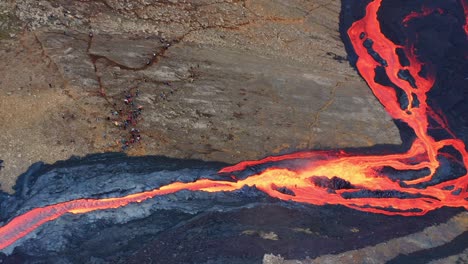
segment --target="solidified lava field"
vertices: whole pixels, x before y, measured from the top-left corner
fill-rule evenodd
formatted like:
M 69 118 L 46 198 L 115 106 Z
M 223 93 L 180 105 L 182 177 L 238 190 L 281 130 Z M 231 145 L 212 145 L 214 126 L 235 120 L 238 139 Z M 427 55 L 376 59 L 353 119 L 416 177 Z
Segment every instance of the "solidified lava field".
M 356 1 L 342 0 L 341 33 L 348 52 L 348 58 L 401 129 L 403 146 L 379 146 L 372 148 L 306 151 L 241 163 L 230 166 L 221 163 L 153 157 L 132 158 L 116 154 L 93 155 L 49 165 L 37 163 L 19 178 L 15 195 L 2 194 L 0 198 L 0 249 L 4 252 L 0 257 L 5 263 L 79 263 L 83 262 L 106 263 L 258 263 L 266 253 L 279 254 L 288 259 L 305 259 L 362 248 L 420 231 L 429 226 L 446 221 L 456 214 L 468 210 L 468 153 L 466 148 L 468 123 L 466 97 L 468 13 L 466 1 Z M 452 247 L 458 250 L 440 249 L 433 259 L 463 252 L 467 233 L 464 232 Z M 393 261 L 422 260 L 423 254 L 399 257 Z
M 42 262 L 53 263 L 72 263 L 89 262 L 100 259 L 105 262 L 136 263 L 148 262 L 163 263 L 244 263 L 259 263 L 267 251 L 290 258 L 304 258 L 345 251 L 370 245 L 419 231 L 435 223 L 443 223 L 462 209 L 446 208 L 416 217 L 392 216 L 365 213 L 341 206 L 316 206 L 275 199 L 254 188 L 245 187 L 237 191 L 214 193 L 183 191 L 118 208 L 95 211 L 85 214 L 67 214 L 53 221 L 46 223 L 25 239 L 20 239 L 13 251 L 4 257 L 6 263 Z M 53 165 L 38 165 L 20 178 L 16 195 L 2 202 L 2 219 L 50 204 L 80 198 L 103 198 L 118 197 L 159 187 L 175 181 L 182 182 L 191 182 L 202 177 L 221 181 L 224 177 L 216 174 L 225 164 L 157 157 L 128 157 L 122 154 L 101 154 L 75 160 L 64 161 Z M 277 235 L 279 240 L 262 238 L 271 232 Z M 266 166 L 249 169 L 249 173 L 263 171 Z

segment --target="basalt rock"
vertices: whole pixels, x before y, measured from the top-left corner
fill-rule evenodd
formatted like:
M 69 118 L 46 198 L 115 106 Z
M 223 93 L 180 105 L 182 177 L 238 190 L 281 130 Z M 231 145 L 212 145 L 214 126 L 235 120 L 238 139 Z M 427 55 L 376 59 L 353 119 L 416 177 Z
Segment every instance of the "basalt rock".
M 109 209 L 83 214 L 67 214 L 42 226 L 3 250 L 0 258 L 6 263 L 20 262 L 25 263 L 51 262 L 56 263 L 216 263 L 259 263 L 265 253 L 279 254 L 288 258 L 314 257 L 334 252 L 340 252 L 378 243 L 394 237 L 415 232 L 435 223 L 445 221 L 460 210 L 446 209 L 433 212 L 421 217 L 392 217 L 364 213 L 338 206 L 313 206 L 273 199 L 255 188 L 245 187 L 237 191 L 213 193 L 183 191 L 114 209 Z M 220 179 L 226 180 L 226 176 L 216 172 L 226 164 L 191 160 L 180 160 L 161 157 L 149 157 L 133 158 L 118 154 L 103 154 L 68 160 L 51 165 L 37 164 L 19 178 L 16 188 L 16 195 L 0 195 L 0 219 L 2 226 L 16 216 L 34 208 L 79 198 L 101 198 L 118 197 L 155 188 L 175 181 L 188 182 L 201 178 Z M 257 167 L 244 173 L 255 173 L 265 168 Z

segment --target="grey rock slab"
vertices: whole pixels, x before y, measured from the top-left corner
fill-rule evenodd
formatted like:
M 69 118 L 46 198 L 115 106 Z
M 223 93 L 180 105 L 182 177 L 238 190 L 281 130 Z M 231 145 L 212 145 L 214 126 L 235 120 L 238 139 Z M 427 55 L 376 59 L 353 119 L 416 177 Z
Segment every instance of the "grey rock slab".
M 253 50 L 183 41 L 173 44 L 166 51 L 159 37 L 103 34 L 94 34 L 92 40 L 87 34 L 51 32 L 37 34 L 46 54 L 55 62 L 69 84 L 79 91 L 98 91 L 101 86 L 110 103 L 119 103 L 130 87 L 138 87 L 142 92 L 136 103 L 145 107 L 140 125 L 147 140 L 145 144 L 146 153 L 157 153 L 174 157 L 197 158 L 233 162 L 303 149 L 320 148 L 364 147 L 378 144 L 400 144 L 399 134 L 391 119 L 361 80 L 342 73 L 319 67 L 312 61 L 307 63 L 263 54 Z
M 152 37 L 140 38 L 136 37 L 130 38 L 132 37 L 121 35 L 105 35 L 99 34 L 93 37 L 89 52 L 92 55 L 103 57 L 123 67 L 136 69 L 144 67 L 157 56 L 159 56 L 160 51 L 166 43 L 161 42 L 160 38 Z
M 87 35 L 73 32 L 64 31 L 62 32 L 37 32 L 36 37 L 41 44 L 45 53 L 57 66 L 61 74 L 66 80 L 68 85 L 80 91 L 98 91 L 99 87 L 99 83 L 95 71 L 94 65 L 87 52 L 89 42 L 89 38 Z
M 137 86 L 142 92 L 135 102 L 145 108 L 137 127 L 142 130 L 143 145 L 134 154 L 160 154 L 174 157 L 235 162 L 304 149 L 364 147 L 380 144 L 401 144 L 396 126 L 365 84 L 346 60 L 346 54 L 338 29 L 340 1 L 248 1 L 244 3 L 225 1 L 176 1 L 172 2 L 111 0 L 107 1 L 57 1 L 52 5 L 45 1 L 26 1 L 18 6 L 21 20 L 45 26 L 42 33 L 36 33 L 46 55 L 56 64 L 68 87 L 74 88 L 74 98 L 85 97 L 99 91 L 108 97 L 95 97 L 107 102 L 95 104 L 99 118 L 105 119 L 113 108 L 122 108 L 125 92 Z M 98 144 L 114 151 L 120 150 L 123 132 L 108 121 L 105 129 L 108 140 Z M 48 23 L 42 20 L 47 14 L 65 11 L 61 24 Z M 34 7 L 34 13 L 28 13 L 25 2 Z M 166 51 L 160 52 L 166 41 L 172 44 Z M 83 21 L 78 24 L 65 21 Z M 153 52 L 158 56 L 153 62 Z
M 138 86 L 142 92 L 136 102 L 144 107 L 144 120 L 141 125 L 147 136 L 154 137 L 161 136 L 167 139 L 170 147 L 164 147 L 163 153 L 170 156 L 177 156 L 182 151 L 193 154 L 192 158 L 208 157 L 224 161 L 255 158 L 254 153 L 267 154 L 310 148 L 359 147 L 377 144 L 400 144 L 399 134 L 391 119 L 367 88 L 363 89 L 361 82 L 332 72 L 318 69 L 312 64 L 305 64 L 262 56 L 252 51 L 244 51 L 186 42 L 182 42 L 168 49 L 158 63 L 140 71 L 117 69 L 104 63 L 98 65 L 107 94 L 113 96 L 121 96 L 128 87 Z M 161 146 L 169 146 L 163 141 L 148 142 L 148 147 L 161 149 Z M 163 82 L 170 82 L 169 86 Z

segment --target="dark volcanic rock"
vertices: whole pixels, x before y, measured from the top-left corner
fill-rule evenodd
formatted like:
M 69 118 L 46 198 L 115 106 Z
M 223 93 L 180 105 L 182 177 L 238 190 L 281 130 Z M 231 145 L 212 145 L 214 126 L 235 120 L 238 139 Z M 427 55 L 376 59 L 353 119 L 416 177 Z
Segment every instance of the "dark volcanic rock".
M 68 214 L 45 224 L 3 251 L 8 254 L 0 256 L 6 263 L 110 263 L 259 263 L 265 253 L 280 254 L 289 258 L 314 257 L 334 252 L 340 252 L 361 247 L 413 232 L 435 223 L 444 221 L 460 210 L 448 209 L 430 213 L 422 217 L 393 217 L 364 213 L 339 206 L 327 206 L 321 207 L 281 201 L 272 198 L 254 188 L 245 187 L 237 191 L 214 193 L 183 191 L 115 209 L 102 210 L 80 215 Z M 79 198 L 93 198 L 118 197 L 155 188 L 176 181 L 189 182 L 200 178 L 229 179 L 215 172 L 225 164 L 188 160 L 180 160 L 161 157 L 131 158 L 118 154 L 91 155 L 82 159 L 76 158 L 51 165 L 37 164 L 19 178 L 16 195 L 0 197 L 1 226 L 16 216 L 33 208 Z M 252 173 L 259 172 L 251 168 Z
M 313 177 L 312 179 L 315 185 L 324 188 L 328 188 L 332 190 L 349 189 L 350 189 L 354 188 L 350 182 L 335 176 L 330 179 L 326 177 L 322 176 L 317 176 L 319 177 Z
M 402 44 L 408 40 L 414 44 L 418 58 L 435 66 L 433 70 L 436 82 L 428 95 L 428 104 L 437 111 L 442 112 L 449 126 L 458 137 L 466 142 L 468 138 L 468 103 L 468 92 L 467 85 L 468 63 L 466 59 L 468 40 L 463 29 L 466 22 L 466 15 L 463 11 L 462 1 L 446 1 L 442 0 L 426 1 L 416 1 L 410 4 L 402 0 L 383 1 L 379 16 L 382 22 L 382 32 L 396 43 Z M 424 7 L 428 10 L 438 10 L 429 13 L 427 16 L 413 19 L 406 23 L 401 23 L 404 17 L 414 10 L 420 10 Z M 436 138 L 442 137 L 440 130 L 435 127 L 429 130 L 430 135 Z M 402 78 L 410 82 L 413 77 L 403 74 Z
M 287 258 L 302 259 L 353 250 L 385 242 L 392 238 L 410 234 L 446 220 L 461 210 L 451 208 L 431 212 L 421 217 L 388 216 L 364 213 L 339 206 L 313 206 L 274 199 L 254 188 L 243 187 L 237 191 L 216 193 L 181 191 L 119 208 L 103 210 L 85 214 L 68 214 L 41 226 L 3 251 L 0 262 L 13 263 L 258 263 L 265 253 L 279 254 Z M 80 198 L 99 198 L 118 197 L 157 188 L 175 181 L 190 182 L 202 178 L 230 180 L 228 176 L 215 173 L 223 164 L 189 160 L 181 160 L 158 157 L 130 158 L 122 155 L 106 154 L 71 160 L 52 165 L 36 164 L 18 180 L 15 195 L 0 195 L 0 220 L 2 225 L 19 215 L 35 208 Z M 121 65 L 120 78 L 106 79 L 107 73 L 100 81 L 109 85 L 133 75 L 133 68 L 142 67 L 141 75 L 151 80 L 151 72 L 145 72 L 146 55 L 152 56 L 150 46 L 141 39 L 138 56 L 114 56 L 113 50 L 120 54 L 119 45 L 135 46 L 137 42 L 114 33 L 106 35 L 118 42 L 110 51 L 99 46 L 93 46 L 90 37 L 83 33 L 57 37 L 55 31 L 36 35 L 48 57 L 57 64 L 57 68 L 72 85 L 95 91 L 99 82 L 97 72 L 107 72 L 111 66 Z M 230 99 L 232 94 L 211 88 L 213 76 L 224 76 L 225 70 L 238 73 L 222 80 L 235 84 L 255 68 L 260 57 L 248 57 L 241 68 L 237 66 L 223 66 L 225 60 L 213 55 L 213 48 L 205 45 L 197 49 L 193 38 L 169 51 L 170 58 L 156 67 L 153 81 L 166 81 L 166 69 L 172 69 L 182 61 L 202 61 L 200 69 L 204 76 L 185 80 L 180 97 L 185 101 L 176 107 L 198 109 L 192 114 L 208 118 L 221 111 L 207 111 L 223 109 L 229 100 L 218 101 L 218 106 L 206 100 L 207 95 Z M 296 89 L 290 91 L 271 85 L 281 98 L 291 95 L 297 95 L 306 79 L 312 79 L 318 86 L 339 87 L 324 81 L 323 76 L 304 72 L 293 82 Z M 348 181 L 335 177 L 330 180 L 319 178 L 317 184 L 331 191 L 354 188 Z M 398 192 L 350 192 L 347 198 L 401 196 Z M 279 70 L 272 69 L 266 77 L 256 77 L 247 81 L 252 88 L 270 80 Z M 106 1 L 106 7 L 124 12 L 137 11 L 121 5 L 123 1 Z M 333 91 L 330 101 L 322 107 L 317 103 L 317 119 L 307 126 L 309 130 L 315 128 L 319 113 L 333 104 L 335 95 Z M 257 105 L 263 95 L 247 89 L 252 106 Z M 263 170 L 260 165 L 239 173 L 241 177 Z M 382 59 L 372 48 L 372 43 L 368 41 L 368 50 L 378 62 Z M 447 175 L 462 170 L 451 165 L 442 174 Z M 137 15 L 146 20 L 152 15 L 150 8 Z M 335 106 L 341 118 L 343 112 L 338 95 Z M 211 145 L 207 145 L 200 153 L 218 151 Z M 219 53 L 236 57 L 235 53 L 224 52 L 225 47 L 218 47 Z M 279 192 L 294 195 L 290 190 L 278 185 Z M 179 73 L 187 73 L 193 68 L 179 66 Z M 361 104 L 365 100 L 349 97 L 345 92 L 344 97 Z M 430 243 L 435 241 L 424 236 L 418 243 Z M 271 120 L 283 120 L 272 117 L 270 109 L 263 112 Z M 82 63 L 72 75 L 69 66 Z M 398 252 L 401 244 L 392 243 L 393 253 Z M 233 112 L 238 119 L 251 113 Z M 106 39 L 96 39 L 94 45 L 106 44 Z M 336 120 L 337 116 L 331 110 L 327 117 Z M 226 20 L 237 17 L 236 8 Z M 179 125 L 171 114 L 164 117 Z M 345 10 L 350 8 L 350 1 L 343 1 Z M 225 117 L 212 118 L 226 124 Z M 290 137 L 290 128 L 285 126 L 286 136 Z M 403 73 L 401 77 L 411 82 L 411 78 Z M 400 105 L 405 106 L 405 98 L 400 98 Z M 417 240 L 409 239 L 408 248 Z M 206 128 L 203 122 L 198 122 L 199 128 Z M 160 124 L 156 114 L 152 121 Z M 268 124 L 267 129 L 279 133 Z M 289 67 L 289 71 L 296 72 L 296 67 Z M 192 54 L 194 50 L 198 50 L 196 59 Z M 210 142 L 222 142 L 214 137 Z M 174 69 L 171 76 L 179 76 Z M 192 138 L 179 136 L 191 142 Z M 126 84 L 115 89 L 125 89 Z M 24 3 L 17 10 L 24 10 Z M 459 254 L 459 250 L 450 254 Z

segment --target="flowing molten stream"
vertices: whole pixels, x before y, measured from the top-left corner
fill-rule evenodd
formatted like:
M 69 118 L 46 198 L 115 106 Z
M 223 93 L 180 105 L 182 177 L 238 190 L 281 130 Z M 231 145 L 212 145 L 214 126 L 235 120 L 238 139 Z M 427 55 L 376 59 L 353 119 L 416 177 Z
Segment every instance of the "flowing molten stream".
M 468 155 L 463 141 L 456 138 L 450 131 L 443 117 L 429 107 L 426 94 L 434 84 L 434 74 L 426 74 L 424 78 L 419 74 L 424 64 L 417 59 L 412 46 L 409 42 L 402 46 L 397 45 L 382 34 L 377 14 L 382 0 L 373 0 L 366 8 L 366 15 L 350 27 L 348 34 L 358 56 L 357 68 L 376 96 L 391 116 L 408 124 L 414 131 L 416 138 L 406 153 L 383 155 L 359 155 L 346 153 L 342 151 L 311 151 L 266 158 L 259 161 L 247 161 L 220 170 L 224 174 L 242 170 L 253 165 L 291 159 L 303 159 L 307 166 L 301 169 L 288 169 L 271 167 L 258 174 L 237 180 L 218 181 L 203 179 L 187 183 L 176 182 L 153 190 L 117 198 L 93 199 L 79 199 L 34 209 L 14 218 L 0 229 L 0 250 L 7 247 L 45 223 L 68 213 L 81 214 L 97 210 L 116 208 L 155 197 L 184 190 L 211 192 L 226 192 L 238 190 L 244 186 L 253 186 L 269 195 L 280 199 L 316 205 L 332 204 L 341 205 L 367 212 L 409 216 L 421 215 L 443 206 L 468 208 L 468 174 L 453 178 L 444 182 L 427 184 L 423 188 L 416 185 L 427 183 L 432 179 L 441 164 L 438 157 L 442 148 L 451 147 L 460 153 L 458 163 L 466 168 L 468 164 Z M 409 101 L 408 107 L 402 110 L 394 88 L 380 84 L 375 81 L 377 67 L 383 68 L 390 81 L 404 91 Z M 392 179 L 383 173 L 382 167 L 390 167 L 396 170 L 405 171 L 427 170 L 428 174 L 412 180 L 405 181 Z M 316 184 L 312 179 L 317 176 L 330 179 L 336 176 L 352 184 L 352 189 L 340 189 L 333 191 Z M 382 196 L 348 197 L 344 198 L 343 193 L 363 190 L 374 192 L 396 191 L 407 195 L 403 197 Z M 447 139 L 437 141 L 428 134 L 429 117 L 452 136 Z M 403 49 L 410 62 L 410 66 L 401 66 L 396 52 L 397 48 Z M 398 77 L 399 70 L 407 70 L 415 80 L 415 85 Z M 367 38 L 373 41 L 372 52 L 368 51 Z M 375 52 L 381 57 L 375 60 Z M 451 159 L 457 159 L 452 154 Z M 457 194 L 452 190 L 459 190 Z M 291 192 L 280 191 L 285 189 Z M 416 99 L 420 104 L 415 104 Z

